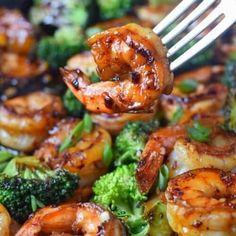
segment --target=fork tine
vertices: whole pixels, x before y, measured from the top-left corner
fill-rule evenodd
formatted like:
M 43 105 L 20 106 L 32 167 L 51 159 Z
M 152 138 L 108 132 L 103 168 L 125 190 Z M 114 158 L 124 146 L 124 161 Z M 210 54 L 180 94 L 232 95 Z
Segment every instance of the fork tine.
M 206 47 L 211 43 L 219 36 L 225 31 L 232 25 L 234 24 L 235 20 L 234 18 L 230 17 L 226 17 L 212 30 L 198 42 L 192 47 L 186 51 L 186 52 L 176 59 L 170 64 L 170 68 L 172 71 L 176 69 L 182 64 L 194 56 L 199 52 Z
M 191 6 L 192 6 L 193 3 L 197 1 L 198 0 L 184 0 L 178 4 L 177 7 L 176 7 L 156 26 L 153 30 L 156 34 L 159 34 L 172 23 L 182 14 Z
M 219 17 L 222 13 L 222 12 L 219 5 L 217 7 L 192 30 L 180 40 L 173 46 L 168 50 L 167 56 L 169 57 L 173 55 L 180 49 L 188 43 L 198 35 L 204 30 Z
M 215 0 L 205 0 L 195 9 L 182 21 L 172 30 L 165 36 L 162 38 L 162 42 L 165 44 L 167 44 L 169 42 L 182 32 L 203 13 L 214 3 L 217 1 Z

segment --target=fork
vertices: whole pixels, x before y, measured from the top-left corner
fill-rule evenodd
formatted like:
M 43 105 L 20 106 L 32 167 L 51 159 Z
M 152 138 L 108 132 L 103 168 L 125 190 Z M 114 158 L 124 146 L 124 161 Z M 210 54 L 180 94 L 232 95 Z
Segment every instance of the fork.
M 212 29 L 204 36 L 197 41 L 193 46 L 185 51 L 182 55 L 175 59 L 170 63 L 170 67 L 171 71 L 175 70 L 209 45 L 224 32 L 233 25 L 236 21 L 236 0 L 182 0 L 156 27 L 152 30 L 157 34 L 160 34 L 170 26 L 174 22 L 185 13 L 189 10 L 196 5 L 196 6 L 189 15 L 188 15 L 172 30 L 164 36 L 161 39 L 164 45 L 170 44 L 172 40 L 185 30 L 189 28 L 189 26 L 201 17 L 205 13 L 212 8 L 214 9 L 198 24 L 192 29 L 182 38 L 174 45 L 168 49 L 167 56 L 170 60 L 174 56 L 176 52 L 188 44 L 192 40 L 198 36 L 212 24 L 216 23 L 216 26 Z

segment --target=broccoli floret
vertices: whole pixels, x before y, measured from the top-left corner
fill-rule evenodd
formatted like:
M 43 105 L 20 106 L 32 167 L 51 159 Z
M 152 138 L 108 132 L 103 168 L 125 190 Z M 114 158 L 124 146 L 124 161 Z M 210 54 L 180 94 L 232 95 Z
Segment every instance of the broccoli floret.
M 159 127 L 159 123 L 157 119 L 147 122 L 143 122 L 139 121 L 127 124 L 117 137 L 115 141 L 114 147 L 114 151 L 115 165 L 117 166 L 134 162 L 137 162 L 140 158 L 142 152 L 144 148 L 148 138 L 148 135 Z
M 120 166 L 112 172 L 108 173 L 95 182 L 93 189 L 95 195 L 93 199 L 96 203 L 110 210 L 115 215 L 125 223 L 129 231 L 130 235 L 146 235 L 148 231 L 149 227 L 147 220 L 144 217 L 144 211 L 142 203 L 148 198 L 139 191 L 134 174 L 136 169 L 136 164 L 132 163 L 134 164 Z
M 49 65 L 54 68 L 57 68 L 65 65 L 68 58 L 77 53 L 80 52 L 86 48 L 84 44 L 84 37 L 79 27 L 71 27 L 67 26 L 69 27 L 64 27 L 60 29 L 55 32 L 54 36 L 50 36 L 42 38 L 39 42 L 38 44 L 37 51 L 37 55 L 42 59 L 48 62 Z
M 79 179 L 78 175 L 70 173 L 65 170 L 51 170 L 41 165 L 38 159 L 34 157 L 19 157 L 11 160 L 1 174 L 0 172 L 0 202 L 7 208 L 11 215 L 17 222 L 22 223 L 38 208 L 45 206 L 43 205 L 57 204 L 69 198 L 78 187 Z
M 138 4 L 143 1 L 139 0 L 109 0 L 111 1 L 103 0 L 97 0 L 97 2 L 100 12 L 100 16 L 102 19 L 106 19 L 119 18 L 126 15 L 129 11 L 130 12 L 134 4 Z
M 69 114 L 73 116 L 80 116 L 84 113 L 85 109 L 83 105 L 73 94 L 70 89 L 68 89 L 63 97 L 63 99 L 64 105 Z
M 59 28 L 68 25 L 76 25 L 84 27 L 93 20 L 94 6 L 94 2 L 91 0 L 53 0 L 54 1 L 48 0 L 34 0 L 34 5 L 31 9 L 30 14 L 30 18 L 31 22 L 35 25 L 40 25 L 42 24 L 47 25 L 51 25 Z

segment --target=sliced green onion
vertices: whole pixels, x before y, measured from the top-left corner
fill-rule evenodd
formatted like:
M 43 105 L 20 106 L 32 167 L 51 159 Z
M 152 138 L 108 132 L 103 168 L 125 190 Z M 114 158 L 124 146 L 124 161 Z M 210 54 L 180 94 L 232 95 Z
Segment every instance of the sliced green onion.
M 84 123 L 84 130 L 86 133 L 90 133 L 92 131 L 93 127 L 92 119 L 90 115 L 87 113 L 86 112 L 83 119 Z
M 83 133 L 84 132 L 89 133 L 92 131 L 93 125 L 92 120 L 90 115 L 86 113 L 84 116 L 83 120 L 79 122 L 69 135 L 67 137 L 64 141 L 59 148 L 59 153 L 62 152 L 66 149 L 73 146 L 78 142 L 81 137 Z
M 106 166 L 109 166 L 111 164 L 113 157 L 113 153 L 111 145 L 108 143 L 106 143 L 104 147 L 103 156 L 103 161 Z
M 170 121 L 170 125 L 175 125 L 182 117 L 184 113 L 184 111 L 182 107 L 180 106 L 179 105 L 173 115 L 172 119 Z
M 0 153 L 0 163 L 6 162 L 7 161 L 14 157 L 15 156 L 11 153 L 7 151 L 3 150 L 1 150 Z
M 31 195 L 31 207 L 33 212 L 35 212 L 38 208 L 42 208 L 46 206 L 41 202 L 33 195 Z
M 181 92 L 186 93 L 191 93 L 196 91 L 198 84 L 199 83 L 195 80 L 190 79 L 186 79 L 186 80 L 181 81 L 177 86 Z
M 84 121 L 80 121 L 72 131 L 67 137 L 64 141 L 59 148 L 59 153 L 63 152 L 66 149 L 72 146 L 79 140 L 84 130 Z
M 10 177 L 11 177 L 15 176 L 19 174 L 17 168 L 16 163 L 16 159 L 11 160 L 9 163 L 8 163 L 3 171 L 3 174 L 5 174 Z
M 200 122 L 195 120 L 194 122 L 193 120 L 193 127 L 190 127 L 186 129 L 188 134 L 191 139 L 197 141 L 201 142 L 205 142 L 209 141 L 210 136 L 212 131 L 211 129 L 207 127 L 202 125 Z
M 158 184 L 160 191 L 164 191 L 166 188 L 168 183 L 169 177 L 169 171 L 168 167 L 164 164 L 163 164 L 160 169 L 159 174 Z

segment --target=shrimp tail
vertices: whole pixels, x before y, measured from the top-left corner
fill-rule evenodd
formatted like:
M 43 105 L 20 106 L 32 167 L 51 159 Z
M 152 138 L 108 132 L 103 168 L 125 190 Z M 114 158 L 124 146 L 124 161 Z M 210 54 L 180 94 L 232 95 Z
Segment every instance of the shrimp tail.
M 138 185 L 139 188 L 141 192 L 148 192 L 155 181 L 157 177 L 159 170 L 159 169 L 163 162 L 165 149 L 161 150 L 163 148 L 158 144 L 155 142 L 157 141 L 149 141 L 149 142 L 146 146 L 141 159 L 138 163 L 138 165 L 136 173 L 136 178 Z M 152 148 L 155 147 L 154 149 Z

